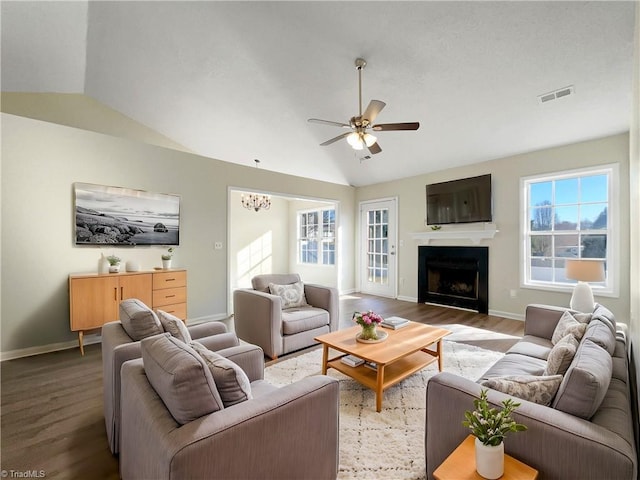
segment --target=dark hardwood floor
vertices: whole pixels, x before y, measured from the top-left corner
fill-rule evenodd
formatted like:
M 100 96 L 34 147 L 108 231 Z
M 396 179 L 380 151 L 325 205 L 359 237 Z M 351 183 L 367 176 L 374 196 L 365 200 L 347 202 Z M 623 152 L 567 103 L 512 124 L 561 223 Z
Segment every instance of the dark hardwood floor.
M 3 362 L 0 366 L 1 384 L 1 413 L 0 418 L 1 440 L 0 470 L 7 471 L 7 478 L 25 478 L 24 472 L 29 471 L 31 476 L 66 479 L 119 479 L 117 458 L 112 456 L 107 445 L 102 406 L 102 370 L 100 344 L 85 346 L 85 357 L 80 356 L 78 348 Z M 450 339 L 498 351 L 506 351 L 523 332 L 523 322 L 459 310 L 355 294 L 342 296 L 340 303 L 341 317 L 340 328 L 352 326 L 351 316 L 354 311 L 373 310 L 384 317 L 394 315 L 425 323 L 441 325 L 457 325 Z

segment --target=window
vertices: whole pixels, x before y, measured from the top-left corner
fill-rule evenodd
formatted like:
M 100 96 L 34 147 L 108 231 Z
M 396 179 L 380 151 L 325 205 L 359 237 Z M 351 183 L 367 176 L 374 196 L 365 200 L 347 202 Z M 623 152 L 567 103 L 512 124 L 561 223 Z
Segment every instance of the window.
M 335 209 L 320 209 L 309 211 L 299 212 L 298 217 L 299 229 L 298 227 L 299 262 L 304 264 L 335 265 Z
M 617 166 L 602 167 L 526 178 L 521 180 L 523 199 L 523 258 L 524 286 L 564 290 L 571 289 L 576 282 L 565 277 L 565 263 L 567 258 L 601 259 L 605 264 L 606 281 L 599 283 L 593 283 L 592 287 L 601 294 L 614 293 L 615 247 L 617 240 L 614 236 L 614 224 L 618 214 L 613 194 L 617 191 Z

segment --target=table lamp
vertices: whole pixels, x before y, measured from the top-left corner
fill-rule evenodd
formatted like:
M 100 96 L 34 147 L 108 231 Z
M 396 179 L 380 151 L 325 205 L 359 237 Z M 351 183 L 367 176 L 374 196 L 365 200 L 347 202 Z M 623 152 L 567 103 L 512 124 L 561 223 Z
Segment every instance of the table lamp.
M 590 313 L 593 311 L 595 302 L 591 287 L 588 282 L 602 282 L 605 278 L 604 264 L 603 260 L 568 260 L 566 262 L 566 277 L 570 279 L 578 280 L 577 284 L 574 288 L 570 303 L 571 309 L 585 313 Z

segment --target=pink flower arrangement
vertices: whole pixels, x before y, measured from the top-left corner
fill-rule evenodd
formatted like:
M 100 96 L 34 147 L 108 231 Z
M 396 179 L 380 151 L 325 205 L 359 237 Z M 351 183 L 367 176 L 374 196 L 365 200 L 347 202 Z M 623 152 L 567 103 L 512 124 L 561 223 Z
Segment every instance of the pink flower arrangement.
M 356 323 L 362 326 L 367 326 L 380 324 L 384 319 L 379 315 L 370 310 L 364 313 L 358 312 L 354 312 L 352 319 Z

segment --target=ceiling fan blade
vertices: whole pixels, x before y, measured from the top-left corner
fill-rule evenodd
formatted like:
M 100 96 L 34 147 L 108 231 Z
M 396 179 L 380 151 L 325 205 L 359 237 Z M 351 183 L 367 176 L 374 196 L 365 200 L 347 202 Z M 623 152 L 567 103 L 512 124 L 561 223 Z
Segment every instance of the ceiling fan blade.
M 368 149 L 371 154 L 376 154 L 381 152 L 382 150 L 378 143 L 376 142 L 377 143 L 373 143 Z
M 371 128 L 376 131 L 382 131 L 405 130 L 419 130 L 419 122 L 407 122 L 405 123 L 395 123 L 381 124 L 375 125 Z
M 309 120 L 308 118 L 308 122 L 334 126 L 338 126 L 344 128 L 350 128 L 352 127 L 348 124 L 337 122 L 319 119 L 314 118 L 310 118 Z
M 322 146 L 326 146 L 331 144 L 337 141 L 342 139 L 351 134 L 351 132 L 347 132 L 333 138 L 326 141 L 320 144 Z
M 386 105 L 386 103 L 378 100 L 371 100 L 365 111 L 362 115 L 362 118 L 369 120 L 369 124 L 372 124 L 374 120 L 380 112 Z

